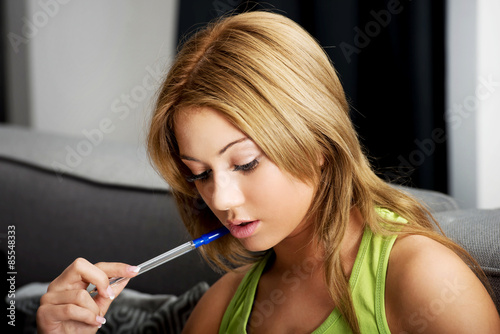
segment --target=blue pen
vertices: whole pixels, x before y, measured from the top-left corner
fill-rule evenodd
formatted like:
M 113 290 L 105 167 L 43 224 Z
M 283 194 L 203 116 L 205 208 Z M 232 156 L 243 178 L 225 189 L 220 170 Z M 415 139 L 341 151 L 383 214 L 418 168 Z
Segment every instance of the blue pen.
M 229 231 L 226 227 L 221 227 L 198 238 L 187 242 L 177 247 L 138 265 L 139 269 L 137 276 L 184 254 L 203 245 L 207 244 L 227 234 Z M 110 285 L 114 285 L 120 283 L 127 278 L 122 277 L 116 277 L 109 280 Z M 91 284 L 88 289 L 90 294 L 94 297 L 97 293 L 97 290 L 95 286 Z

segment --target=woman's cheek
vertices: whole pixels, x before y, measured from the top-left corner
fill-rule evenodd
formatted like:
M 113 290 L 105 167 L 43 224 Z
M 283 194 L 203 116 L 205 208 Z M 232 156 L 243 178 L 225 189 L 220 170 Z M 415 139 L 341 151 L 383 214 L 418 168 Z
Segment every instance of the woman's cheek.
M 270 163 L 268 163 L 259 169 L 259 168 L 253 173 L 248 176 L 250 176 L 245 184 L 245 188 L 244 190 L 247 200 L 253 202 L 257 202 L 263 205 L 276 205 L 276 196 L 281 197 L 280 193 L 282 192 L 282 185 L 284 176 L 276 166 Z M 281 198 L 277 199 L 281 201 Z
M 197 181 L 196 188 L 201 197 L 207 206 L 208 205 L 212 210 L 211 201 L 212 197 L 210 192 L 214 190 L 213 186 L 208 183 L 206 184 Z

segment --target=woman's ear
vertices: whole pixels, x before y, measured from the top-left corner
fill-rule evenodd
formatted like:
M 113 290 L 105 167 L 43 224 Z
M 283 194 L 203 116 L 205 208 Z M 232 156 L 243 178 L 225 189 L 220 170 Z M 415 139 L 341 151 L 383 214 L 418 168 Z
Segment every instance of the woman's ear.
M 317 154 L 317 162 L 318 166 L 322 168 L 325 162 L 325 160 L 324 156 L 321 151 L 320 153 Z

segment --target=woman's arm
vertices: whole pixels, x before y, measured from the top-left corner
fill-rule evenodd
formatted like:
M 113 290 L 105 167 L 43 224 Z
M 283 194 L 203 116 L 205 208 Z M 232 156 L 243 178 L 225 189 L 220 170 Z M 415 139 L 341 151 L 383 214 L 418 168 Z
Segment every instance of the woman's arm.
M 196 306 L 189 318 L 183 331 L 183 333 L 189 334 L 192 333 L 218 333 L 221 322 L 226 309 L 235 293 L 240 283 L 244 276 L 244 273 L 227 273 L 221 278 L 205 293 Z
M 465 263 L 452 251 L 443 245 L 429 238 L 423 236 L 413 235 L 405 237 L 398 238 L 391 253 L 387 274 L 386 287 L 386 314 L 391 332 L 426 333 L 500 333 L 500 317 L 490 296 L 481 282 Z

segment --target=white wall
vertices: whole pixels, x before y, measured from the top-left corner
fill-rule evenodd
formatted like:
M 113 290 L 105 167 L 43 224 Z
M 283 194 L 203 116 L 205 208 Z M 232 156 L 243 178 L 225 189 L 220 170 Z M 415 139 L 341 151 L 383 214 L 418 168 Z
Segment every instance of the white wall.
M 500 33 L 500 8 L 498 0 L 449 0 L 447 4 L 447 96 L 447 122 L 450 171 L 449 176 L 450 192 L 465 207 L 493 208 L 500 207 L 500 119 L 500 43 L 498 37 Z
M 500 0 L 479 0 L 478 4 L 477 19 L 478 24 L 477 62 L 478 76 L 490 83 L 482 85 L 487 89 L 483 89 L 484 98 L 479 98 L 479 104 L 477 114 L 477 130 L 478 176 L 478 206 L 486 208 L 500 207 L 500 18 Z
M 101 128 L 106 140 L 116 140 L 141 144 L 143 140 L 148 119 L 154 101 L 153 97 L 174 53 L 176 41 L 177 0 L 153 0 L 147 1 L 125 0 L 87 0 L 83 1 L 67 0 L 30 0 L 25 3 L 25 12 L 10 18 L 8 23 L 16 35 L 10 34 L 9 56 L 13 64 L 25 53 L 29 78 L 27 92 L 20 90 L 10 93 L 10 104 L 14 113 L 22 114 L 27 112 L 15 108 L 24 99 L 28 100 L 27 105 L 30 125 L 35 129 L 79 135 Z M 9 13 L 16 12 L 17 0 L 8 0 Z M 16 79 L 15 73 L 11 73 L 11 81 Z
M 477 35 L 476 24 L 476 9 L 475 0 L 451 0 L 447 2 L 446 52 L 447 56 L 446 81 L 447 92 L 446 101 L 446 116 L 448 136 L 449 164 L 449 183 L 450 193 L 465 206 L 470 207 L 476 206 L 477 196 L 476 139 L 475 135 L 476 129 L 476 110 L 468 110 L 464 112 L 464 99 L 469 96 L 473 96 L 477 80 L 476 67 L 476 52 L 475 48 Z

